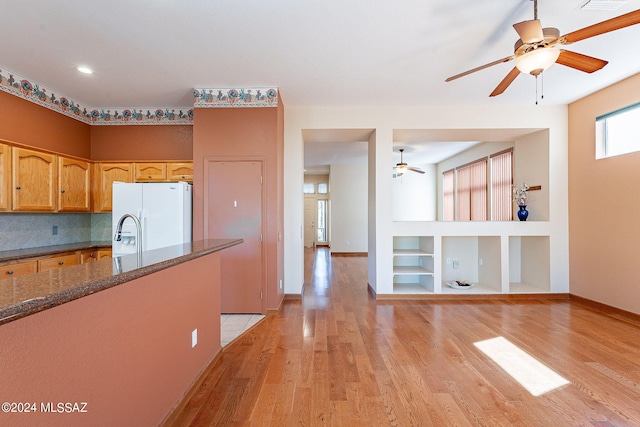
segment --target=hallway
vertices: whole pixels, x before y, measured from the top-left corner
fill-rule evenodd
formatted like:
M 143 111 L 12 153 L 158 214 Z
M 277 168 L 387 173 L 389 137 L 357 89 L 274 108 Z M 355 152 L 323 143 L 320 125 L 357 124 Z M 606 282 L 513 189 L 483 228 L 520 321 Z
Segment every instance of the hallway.
M 451 425 L 522 426 L 617 426 L 640 425 L 640 370 L 640 325 L 629 319 L 617 319 L 571 301 L 512 300 L 500 301 L 375 301 L 367 292 L 367 259 L 360 257 L 331 257 L 328 249 L 307 249 L 305 253 L 305 282 L 303 300 L 286 301 L 280 313 L 267 317 L 224 349 L 220 361 L 207 369 L 203 382 L 187 402 L 172 414 L 166 425 L 218 426 L 235 425 L 251 426 L 320 425 L 349 426 L 447 426 Z M 569 381 L 568 385 L 550 389 L 539 396 L 533 395 L 488 357 L 475 344 L 501 336 Z M 534 381 L 541 379 L 540 373 L 524 379 Z

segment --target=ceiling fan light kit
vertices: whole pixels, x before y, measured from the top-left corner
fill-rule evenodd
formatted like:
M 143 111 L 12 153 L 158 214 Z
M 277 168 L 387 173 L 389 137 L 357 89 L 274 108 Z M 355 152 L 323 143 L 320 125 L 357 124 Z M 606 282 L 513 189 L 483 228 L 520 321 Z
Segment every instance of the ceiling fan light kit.
M 394 166 L 395 174 L 396 177 L 400 177 L 405 173 L 408 171 L 416 172 L 422 174 L 426 173 L 420 169 L 415 167 L 411 167 L 406 163 L 403 160 L 403 155 L 404 149 L 399 149 L 399 150 L 401 157 L 400 162 L 395 165 L 397 166 Z
M 520 72 L 537 76 L 556 62 L 561 51 L 558 48 L 552 47 L 550 48 L 541 48 L 532 50 L 516 58 L 516 66 Z
M 640 23 L 640 9 L 592 25 L 561 36 L 559 30 L 555 28 L 542 28 L 541 22 L 537 18 L 537 0 L 533 0 L 534 4 L 534 19 L 517 23 L 513 25 L 520 38 L 516 42 L 514 46 L 514 54 L 512 55 L 455 75 L 446 79 L 448 82 L 498 64 L 515 60 L 515 66 L 499 84 L 490 95 L 491 97 L 499 95 L 504 92 L 520 73 L 530 74 L 536 77 L 555 63 L 588 73 L 594 72 L 604 67 L 608 62 L 603 60 L 567 50 L 559 49 L 558 45 L 567 45 L 579 41 Z M 620 3 L 614 0 L 591 0 L 583 5 L 583 10 L 590 3 L 594 3 L 592 9 L 596 9 L 596 3 L 601 3 L 600 7 L 604 7 L 604 3 Z

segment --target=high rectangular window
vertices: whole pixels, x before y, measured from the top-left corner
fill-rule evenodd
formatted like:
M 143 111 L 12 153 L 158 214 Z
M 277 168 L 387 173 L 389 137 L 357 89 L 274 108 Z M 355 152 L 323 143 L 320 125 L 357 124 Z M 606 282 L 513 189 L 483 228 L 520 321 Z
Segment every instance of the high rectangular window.
M 305 194 L 315 194 L 315 184 L 313 183 L 304 183 L 303 192 Z
M 599 159 L 640 151 L 640 102 L 609 113 L 596 118 L 596 158 Z

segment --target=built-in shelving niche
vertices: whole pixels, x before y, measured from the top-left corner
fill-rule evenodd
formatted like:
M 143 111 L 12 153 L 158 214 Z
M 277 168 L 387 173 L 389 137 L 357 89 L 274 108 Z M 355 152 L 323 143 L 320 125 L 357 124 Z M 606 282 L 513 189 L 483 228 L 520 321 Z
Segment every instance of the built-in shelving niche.
M 499 236 L 444 236 L 442 240 L 442 293 L 458 294 L 469 293 L 498 293 L 502 292 L 501 265 L 501 245 Z M 472 288 L 466 289 L 454 289 L 445 284 L 451 281 L 466 281 L 474 284 Z
M 509 293 L 533 293 L 550 292 L 550 251 L 549 236 L 509 236 Z
M 393 239 L 393 280 L 394 294 L 415 294 L 434 293 L 434 288 L 433 274 L 434 268 L 433 254 L 434 248 L 434 239 L 430 236 L 395 236 Z

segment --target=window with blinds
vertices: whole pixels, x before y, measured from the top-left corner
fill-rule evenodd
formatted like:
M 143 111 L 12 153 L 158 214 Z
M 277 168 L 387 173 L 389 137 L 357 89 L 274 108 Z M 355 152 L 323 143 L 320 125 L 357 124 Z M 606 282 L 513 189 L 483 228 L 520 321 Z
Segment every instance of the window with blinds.
M 512 148 L 458 167 L 443 173 L 443 220 L 472 221 L 486 221 L 490 219 L 496 221 L 512 220 L 513 214 L 511 199 L 512 187 Z
M 512 149 L 504 152 L 498 153 L 490 156 L 491 162 L 491 169 L 492 221 L 509 221 L 513 219 L 512 198 L 513 171 L 512 162 Z
M 458 206 L 458 221 L 487 221 L 487 160 L 483 159 L 456 169 L 457 176 Z
M 454 178 L 455 170 L 452 169 L 443 173 L 443 219 L 446 221 L 451 221 L 455 220 L 455 214 L 454 210 L 455 206 L 454 197 L 455 197 Z

